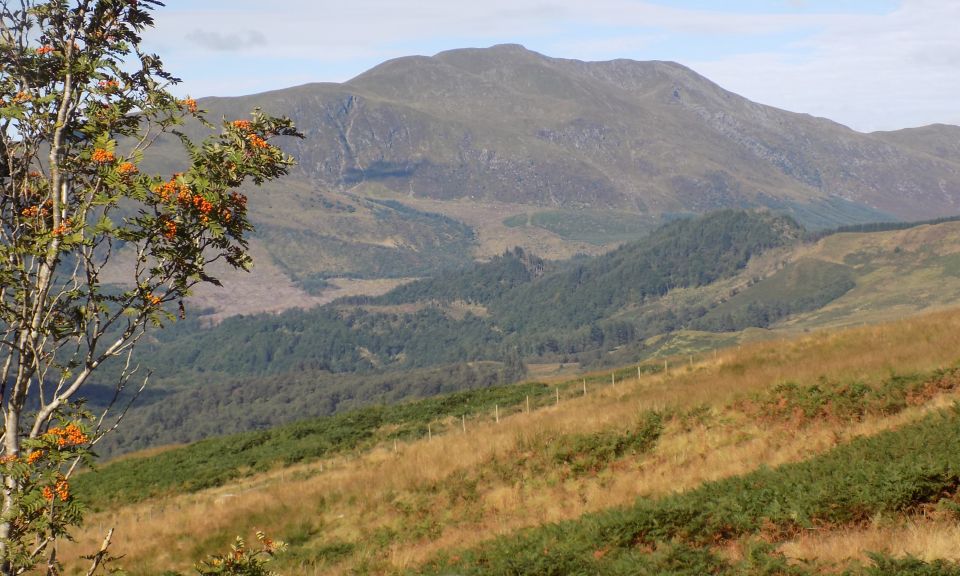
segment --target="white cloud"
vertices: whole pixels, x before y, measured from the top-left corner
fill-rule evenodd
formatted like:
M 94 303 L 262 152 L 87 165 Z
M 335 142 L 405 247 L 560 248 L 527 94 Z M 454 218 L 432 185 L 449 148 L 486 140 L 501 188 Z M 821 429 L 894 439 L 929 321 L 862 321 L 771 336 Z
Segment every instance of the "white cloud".
M 223 33 L 212 30 L 195 29 L 184 36 L 186 39 L 200 46 L 214 51 L 233 52 L 240 51 L 267 44 L 267 38 L 259 31 L 250 29 L 242 32 Z
M 688 64 L 728 88 L 765 103 L 832 118 L 862 130 L 888 129 L 939 122 L 951 122 L 960 117 L 956 94 L 960 93 L 960 39 L 954 29 L 960 19 L 960 3 L 911 0 L 889 15 L 867 15 L 846 19 L 841 23 L 827 20 L 822 31 L 803 43 L 809 51 L 801 60 L 776 52 L 746 54 L 714 61 L 704 60 Z

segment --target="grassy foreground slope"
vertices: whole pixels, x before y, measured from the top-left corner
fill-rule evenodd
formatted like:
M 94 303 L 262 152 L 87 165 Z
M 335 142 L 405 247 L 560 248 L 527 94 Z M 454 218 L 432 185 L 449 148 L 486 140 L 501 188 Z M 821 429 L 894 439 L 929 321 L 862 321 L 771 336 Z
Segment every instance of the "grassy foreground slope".
M 634 365 L 614 373 L 592 374 L 584 396 L 582 380 L 552 383 L 527 414 L 524 389 L 495 409 L 479 408 L 463 419 L 461 406 L 439 407 L 408 422 L 418 432 L 404 435 L 398 422 L 383 420 L 363 443 L 291 462 L 267 459 L 261 467 L 237 457 L 235 478 L 216 488 L 180 487 L 100 502 L 77 546 L 84 551 L 99 544 L 98 527 L 117 526 L 115 542 L 128 570 L 152 574 L 172 565 L 188 570 L 189 561 L 226 544 L 236 534 L 261 529 L 289 542 L 291 548 L 275 567 L 283 573 L 390 573 L 425 569 L 446 573 L 697 573 L 780 573 L 839 572 L 852 560 L 868 563 L 864 550 L 958 560 L 956 542 L 956 489 L 960 482 L 960 426 L 949 408 L 960 396 L 960 312 L 953 311 L 882 325 L 808 334 L 793 340 L 749 344 L 690 362 L 673 359 L 670 370 L 638 376 Z M 269 437 L 249 435 L 228 440 L 199 460 L 178 459 L 181 470 L 199 475 L 206 466 L 266 443 Z M 90 477 L 106 484 L 116 466 L 145 479 L 159 460 L 130 457 Z M 881 559 L 877 574 L 903 568 L 948 573 L 951 567 Z M 154 458 L 187 453 L 195 447 L 171 450 Z M 747 565 L 782 567 L 764 572 Z
M 459 556 L 438 562 L 427 572 L 469 574 L 658 574 L 682 563 L 688 573 L 740 573 L 756 566 L 739 566 L 731 561 L 724 545 L 755 537 L 758 543 L 780 542 L 808 530 L 841 530 L 848 526 L 862 526 L 878 515 L 914 512 L 926 505 L 941 505 L 944 513 L 957 519 L 957 491 L 960 481 L 960 410 L 949 414 L 939 413 L 903 428 L 854 441 L 809 460 L 708 483 L 695 490 L 654 500 L 642 499 L 632 506 L 614 509 L 504 537 Z M 767 554 L 766 563 L 786 560 L 781 554 L 769 554 L 773 546 L 755 547 L 750 560 L 756 563 L 758 549 Z M 753 542 L 740 542 L 745 549 Z

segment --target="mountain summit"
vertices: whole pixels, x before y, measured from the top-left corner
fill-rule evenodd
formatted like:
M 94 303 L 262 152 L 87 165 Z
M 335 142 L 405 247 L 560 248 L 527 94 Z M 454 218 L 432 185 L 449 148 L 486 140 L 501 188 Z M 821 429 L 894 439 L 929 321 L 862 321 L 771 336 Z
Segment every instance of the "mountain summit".
M 684 66 L 672 62 L 619 60 L 595 62 L 551 58 L 509 43 L 484 49 L 454 49 L 431 57 L 415 56 L 392 59 L 342 84 L 312 84 L 238 99 L 244 106 L 255 105 L 292 116 L 308 137 L 294 146 L 304 175 L 328 188 L 385 192 L 443 200 L 465 198 L 557 208 L 608 208 L 644 212 L 700 212 L 727 207 L 761 206 L 838 212 L 853 206 L 903 218 L 933 217 L 960 211 L 960 154 L 943 143 L 960 141 L 960 127 L 946 126 L 919 130 L 864 134 L 830 121 L 754 103 L 722 88 Z

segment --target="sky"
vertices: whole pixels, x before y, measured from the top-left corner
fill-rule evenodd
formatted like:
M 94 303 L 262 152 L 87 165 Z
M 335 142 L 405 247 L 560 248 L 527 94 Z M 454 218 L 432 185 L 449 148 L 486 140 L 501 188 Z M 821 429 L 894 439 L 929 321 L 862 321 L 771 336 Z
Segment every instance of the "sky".
M 184 81 L 173 91 L 194 97 L 243 95 L 312 82 L 342 82 L 388 59 L 410 55 L 430 55 L 449 49 L 517 43 L 549 56 L 585 60 L 676 60 L 729 90 L 768 105 L 829 118 L 860 131 L 890 130 L 936 123 L 960 123 L 960 0 L 334 0 L 164 0 L 166 6 L 155 11 L 156 27 L 145 35 L 145 47 L 161 55 L 169 70 Z

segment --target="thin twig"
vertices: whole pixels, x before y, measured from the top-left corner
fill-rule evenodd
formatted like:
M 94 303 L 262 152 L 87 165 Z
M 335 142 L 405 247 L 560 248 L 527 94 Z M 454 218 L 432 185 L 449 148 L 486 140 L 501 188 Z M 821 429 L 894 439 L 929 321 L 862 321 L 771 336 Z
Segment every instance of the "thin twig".
M 90 567 L 85 576 L 92 576 L 103 560 L 107 553 L 114 530 L 114 528 L 110 528 L 107 533 L 98 552 L 93 555 L 91 567 Z

